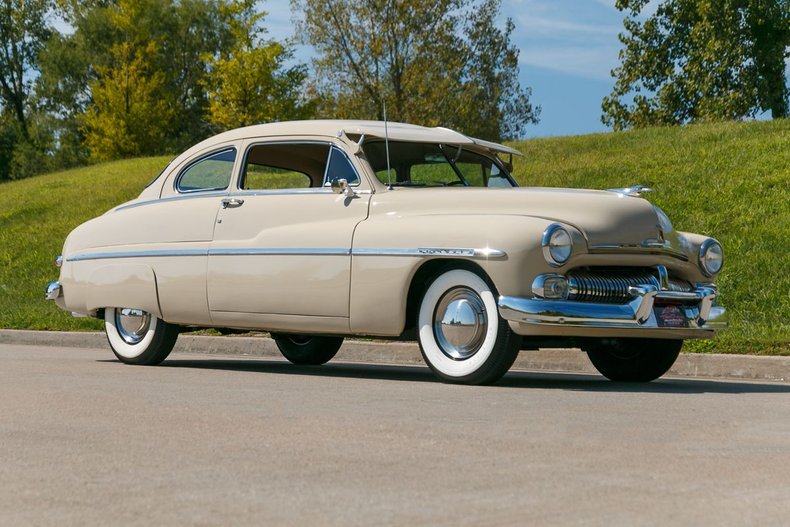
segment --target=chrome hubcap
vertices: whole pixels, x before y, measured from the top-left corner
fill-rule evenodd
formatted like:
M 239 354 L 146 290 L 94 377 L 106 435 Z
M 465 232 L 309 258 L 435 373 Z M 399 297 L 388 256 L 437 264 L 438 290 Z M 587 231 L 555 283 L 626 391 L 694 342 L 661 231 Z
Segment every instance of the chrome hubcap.
M 455 360 L 465 360 L 473 356 L 480 348 L 486 335 L 488 322 L 485 307 L 481 298 L 475 291 L 464 287 L 459 287 L 448 291 L 441 299 L 437 306 L 434 316 L 434 334 L 441 350 L 448 357 Z
M 116 309 L 115 314 L 115 324 L 118 332 L 122 339 L 128 344 L 132 345 L 137 344 L 142 341 L 149 329 L 151 320 L 150 314 L 142 310 L 125 308 L 123 309 Z

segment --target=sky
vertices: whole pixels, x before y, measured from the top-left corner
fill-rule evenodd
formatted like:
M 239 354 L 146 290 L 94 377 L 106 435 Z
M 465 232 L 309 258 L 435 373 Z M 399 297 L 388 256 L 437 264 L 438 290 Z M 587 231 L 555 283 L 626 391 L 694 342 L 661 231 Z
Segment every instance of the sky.
M 609 130 L 601 122 L 601 100 L 612 91 L 613 81 L 609 72 L 617 65 L 620 46 L 617 36 L 622 31 L 624 14 L 615 9 L 613 0 L 502 0 L 501 18 L 511 18 L 516 25 L 510 41 L 519 49 L 520 73 L 519 77 L 522 87 L 532 87 L 532 103 L 541 106 L 540 123 L 528 127 L 527 137 L 559 136 L 603 132 Z M 280 40 L 294 36 L 293 17 L 288 0 L 264 0 L 262 8 L 269 13 L 264 23 L 271 37 Z M 297 48 L 297 60 L 307 63 L 314 54 L 308 45 Z

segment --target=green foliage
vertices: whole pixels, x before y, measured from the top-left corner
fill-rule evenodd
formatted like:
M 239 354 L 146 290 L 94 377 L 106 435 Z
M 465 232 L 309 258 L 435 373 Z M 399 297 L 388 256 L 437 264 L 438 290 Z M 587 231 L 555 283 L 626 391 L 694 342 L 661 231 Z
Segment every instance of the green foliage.
M 620 64 L 612 73 L 616 80 L 612 93 L 603 99 L 603 122 L 619 130 L 632 127 L 674 124 L 708 120 L 739 119 L 770 110 L 774 118 L 788 117 L 788 88 L 785 72 L 785 60 L 790 54 L 790 0 L 663 0 L 652 15 L 643 20 L 640 16 L 648 0 L 617 0 L 617 8 L 628 13 L 620 39 L 624 47 L 620 53 Z
M 172 114 L 168 121 L 160 124 L 166 135 L 155 150 L 143 150 L 145 154 L 182 149 L 213 133 L 204 117 L 206 102 L 205 91 L 201 84 L 207 68 L 203 55 L 218 53 L 230 45 L 231 39 L 227 21 L 223 20 L 218 2 L 210 0 L 116 0 L 109 2 L 72 2 L 65 8 L 64 15 L 76 30 L 70 35 L 54 35 L 42 56 L 42 73 L 39 79 L 38 89 L 44 102 L 62 118 L 63 131 L 72 143 L 85 141 L 82 117 L 96 101 L 91 89 L 97 84 L 115 85 L 124 74 L 122 70 L 135 61 L 139 82 L 154 84 L 149 91 L 155 91 L 167 102 Z M 107 73 L 115 76 L 105 82 L 103 78 Z M 94 157 L 105 158 L 104 153 Z
M 320 56 L 315 62 L 318 79 L 315 84 L 321 100 L 320 113 L 327 117 L 383 119 L 383 107 L 386 103 L 389 119 L 431 126 L 449 126 L 483 138 L 517 137 L 523 134 L 526 125 L 537 121 L 538 110 L 530 103 L 530 90 L 520 88 L 518 81 L 518 49 L 509 41 L 514 27 L 511 19 L 498 23 L 500 0 L 373 0 L 366 2 L 343 0 L 330 3 L 320 0 L 291 0 L 294 10 L 305 14 L 299 28 Z
M 224 11 L 228 14 L 232 34 L 236 42 L 233 48 L 217 57 L 208 57 L 208 64 L 211 69 L 203 84 L 207 88 L 209 101 L 208 112 L 210 121 L 222 129 L 230 129 L 259 123 L 308 118 L 313 115 L 313 105 L 308 101 L 303 100 L 301 89 L 307 76 L 306 68 L 302 65 L 285 68 L 284 63 L 292 57 L 292 50 L 275 41 L 260 41 L 262 30 L 258 24 L 266 14 L 254 11 L 254 0 L 243 0 L 231 3 Z
M 783 119 L 770 122 L 722 123 L 666 128 L 651 128 L 623 133 L 532 140 L 513 145 L 526 155 L 516 159 L 515 176 L 521 185 L 576 187 L 604 189 L 643 184 L 656 190 L 647 198 L 668 213 L 676 229 L 714 236 L 722 242 L 725 252 L 725 266 L 720 278 L 721 300 L 732 316 L 732 326 L 709 344 L 690 342 L 684 350 L 742 353 L 790 353 L 790 253 L 786 248 L 790 233 L 790 147 L 790 120 Z
M 54 3 L 50 0 L 7 0 L 0 4 L 0 180 L 21 178 L 48 170 L 51 166 L 48 151 L 49 135 L 44 128 L 46 121 L 37 111 L 32 95 L 35 72 L 38 67 L 38 57 L 52 31 L 48 18 Z
M 0 79 L 0 98 L 4 107 L 14 116 L 23 137 L 28 138 L 27 124 L 28 102 L 32 86 L 31 73 L 37 68 L 37 57 L 52 31 L 47 20 L 47 16 L 52 6 L 52 0 L 5 0 L 0 5 Z
M 173 117 L 173 111 L 167 104 L 164 91 L 164 75 L 160 72 L 152 72 L 148 69 L 151 63 L 150 58 L 156 53 L 156 46 L 152 41 L 147 47 L 134 50 L 129 43 L 114 45 L 112 52 L 115 62 L 113 66 L 99 68 L 100 79 L 91 83 L 91 88 L 94 104 L 88 108 L 83 118 L 85 137 L 93 160 L 108 160 L 162 151 L 166 132 Z

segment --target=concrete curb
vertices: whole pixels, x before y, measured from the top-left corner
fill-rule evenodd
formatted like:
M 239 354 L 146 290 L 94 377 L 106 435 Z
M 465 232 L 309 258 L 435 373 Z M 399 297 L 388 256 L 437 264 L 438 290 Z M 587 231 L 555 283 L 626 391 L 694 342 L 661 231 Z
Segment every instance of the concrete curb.
M 676 376 L 790 382 L 790 357 L 683 353 L 668 374 Z M 240 336 L 217 337 L 213 336 L 198 336 L 185 334 L 179 336 L 174 352 L 214 355 L 227 355 L 251 357 L 281 357 L 273 339 L 262 337 Z M 347 340 L 336 357 L 339 361 L 410 365 L 423 364 L 418 346 L 414 343 Z M 0 344 L 107 349 L 108 345 L 104 334 L 95 332 L 69 332 L 10 330 L 0 330 Z M 582 351 L 571 349 L 545 349 L 536 351 L 525 351 L 520 354 L 513 368 L 517 370 L 543 371 L 577 373 L 597 373 Z

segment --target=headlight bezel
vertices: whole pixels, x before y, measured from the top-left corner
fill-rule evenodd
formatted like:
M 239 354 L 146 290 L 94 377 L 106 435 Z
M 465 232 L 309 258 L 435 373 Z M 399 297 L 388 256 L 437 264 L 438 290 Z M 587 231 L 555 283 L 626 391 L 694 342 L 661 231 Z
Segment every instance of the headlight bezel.
M 713 238 L 707 238 L 700 246 L 698 254 L 698 264 L 703 274 L 708 277 L 713 277 L 719 274 L 723 268 L 724 264 L 724 253 L 723 248 L 720 242 Z M 717 247 L 720 255 L 720 262 L 717 269 L 713 270 L 708 267 L 708 259 L 707 257 L 711 250 L 711 249 Z
M 573 239 L 569 231 L 563 226 L 557 223 L 553 223 L 544 230 L 541 242 L 544 258 L 548 264 L 554 267 L 560 267 L 568 262 L 573 253 Z M 567 236 L 567 245 L 561 245 L 556 243 L 558 237 Z M 561 254 L 556 254 L 558 248 L 567 247 L 567 255 L 563 258 Z

